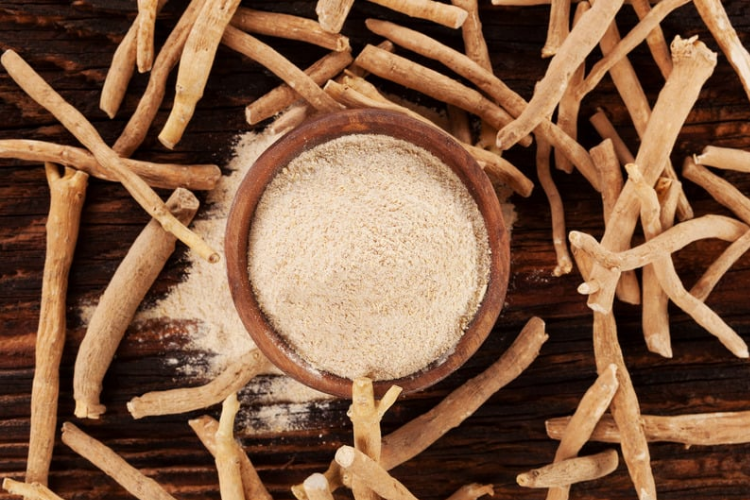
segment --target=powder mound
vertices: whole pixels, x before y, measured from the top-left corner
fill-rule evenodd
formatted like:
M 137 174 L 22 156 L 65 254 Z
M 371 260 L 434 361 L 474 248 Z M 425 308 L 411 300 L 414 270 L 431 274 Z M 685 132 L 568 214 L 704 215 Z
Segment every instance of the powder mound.
M 272 180 L 261 199 L 250 230 L 249 275 L 258 303 L 274 329 L 305 359 L 318 369 L 348 378 L 367 376 L 379 381 L 413 375 L 452 351 L 479 307 L 489 279 L 490 255 L 487 231 L 477 205 L 456 174 L 438 158 L 422 148 L 391 136 L 355 134 L 341 137 L 308 150 L 287 165 Z

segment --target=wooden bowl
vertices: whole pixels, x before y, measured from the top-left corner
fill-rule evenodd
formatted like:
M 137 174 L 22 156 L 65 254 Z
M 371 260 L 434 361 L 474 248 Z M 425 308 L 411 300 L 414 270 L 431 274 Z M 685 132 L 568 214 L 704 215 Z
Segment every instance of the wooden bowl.
M 259 157 L 242 182 L 235 197 L 228 219 L 225 238 L 225 247 L 229 285 L 236 308 L 244 325 L 260 350 L 282 371 L 310 387 L 336 396 L 348 398 L 351 394 L 351 380 L 319 370 L 300 357 L 270 325 L 261 310 L 252 289 L 248 274 L 248 243 L 251 223 L 256 207 L 267 185 L 279 171 L 303 151 L 345 135 L 368 133 L 384 134 L 410 142 L 427 150 L 439 158 L 454 171 L 467 187 L 477 204 L 488 232 L 491 257 L 488 287 L 480 306 L 452 353 L 415 374 L 392 380 L 379 380 L 374 383 L 376 395 L 382 395 L 392 384 L 398 384 L 406 393 L 423 389 L 450 375 L 477 351 L 492 329 L 504 302 L 509 275 L 509 239 L 495 192 L 489 180 L 473 158 L 452 137 L 436 128 L 400 114 L 377 110 L 346 110 L 308 121 L 277 141 Z

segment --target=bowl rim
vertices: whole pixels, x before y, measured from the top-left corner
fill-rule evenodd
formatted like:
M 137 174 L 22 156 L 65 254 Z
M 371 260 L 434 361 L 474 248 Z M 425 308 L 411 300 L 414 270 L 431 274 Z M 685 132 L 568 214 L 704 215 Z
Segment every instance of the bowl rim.
M 375 395 L 380 397 L 391 385 L 399 385 L 405 393 L 422 390 L 445 378 L 461 366 L 474 354 L 489 335 L 503 306 L 509 279 L 509 237 L 494 188 L 485 173 L 471 155 L 448 134 L 437 128 L 397 112 L 369 109 L 355 109 L 339 111 L 310 119 L 277 140 L 258 157 L 238 187 L 227 220 L 224 243 L 228 283 L 235 307 L 246 330 L 262 353 L 283 372 L 302 383 L 319 391 L 343 398 L 350 398 L 352 380 L 323 371 L 313 366 L 294 351 L 270 325 L 261 310 L 251 286 L 248 274 L 248 250 L 250 227 L 257 205 L 267 185 L 275 175 L 299 154 L 320 144 L 346 135 L 359 134 L 382 134 L 405 140 L 429 151 L 439 158 L 457 174 L 477 203 L 487 230 L 491 254 L 489 280 L 480 306 L 451 353 L 443 356 L 418 372 L 397 379 L 373 381 Z

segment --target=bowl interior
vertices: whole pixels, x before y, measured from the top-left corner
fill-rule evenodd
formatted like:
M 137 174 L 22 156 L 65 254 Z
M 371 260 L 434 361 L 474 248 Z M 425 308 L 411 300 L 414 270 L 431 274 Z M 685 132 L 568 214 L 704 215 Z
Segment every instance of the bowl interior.
M 439 158 L 457 174 L 476 202 L 487 229 L 491 254 L 490 273 L 487 290 L 476 314 L 452 352 L 415 374 L 392 380 L 379 380 L 374 383 L 376 396 L 382 395 L 391 385 L 399 385 L 406 393 L 426 388 L 449 375 L 473 355 L 489 334 L 500 312 L 506 293 L 509 274 L 509 242 L 499 203 L 491 183 L 474 159 L 450 136 L 436 128 L 397 113 L 378 110 L 346 110 L 310 120 L 278 140 L 259 157 L 238 188 L 228 219 L 225 237 L 225 251 L 229 285 L 235 306 L 244 325 L 260 350 L 282 371 L 314 389 L 341 397 L 351 397 L 351 380 L 317 369 L 298 355 L 270 325 L 261 310 L 252 288 L 248 274 L 248 245 L 251 222 L 257 205 L 267 185 L 277 172 L 302 152 L 323 143 L 348 134 L 383 134 L 410 142 L 427 150 Z

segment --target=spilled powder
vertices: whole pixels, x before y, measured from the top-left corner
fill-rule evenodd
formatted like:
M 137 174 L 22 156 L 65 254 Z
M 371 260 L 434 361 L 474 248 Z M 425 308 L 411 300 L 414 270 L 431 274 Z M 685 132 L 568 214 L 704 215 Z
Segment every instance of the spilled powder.
M 250 230 L 249 275 L 260 306 L 276 331 L 313 367 L 350 379 L 366 376 L 380 381 L 413 375 L 451 352 L 478 309 L 489 281 L 490 253 L 487 230 L 477 204 L 456 174 L 442 161 L 425 149 L 397 138 L 375 134 L 352 134 L 323 143 L 302 153 L 278 173 L 262 195 Z
M 189 265 L 185 279 L 170 290 L 166 296 L 148 309 L 139 311 L 134 321 L 141 322 L 153 319 L 183 320 L 192 322 L 188 349 L 206 354 L 208 377 L 217 373 L 232 359 L 253 348 L 254 344 L 244 327 L 234 307 L 227 280 L 223 244 L 226 222 L 235 193 L 248 169 L 260 154 L 278 138 L 274 135 L 249 133 L 240 137 L 235 148 L 235 155 L 228 165 L 229 175 L 222 176 L 215 188 L 209 192 L 204 206 L 190 228 L 199 235 L 221 255 L 221 264 L 209 263 L 192 252 L 188 253 Z

